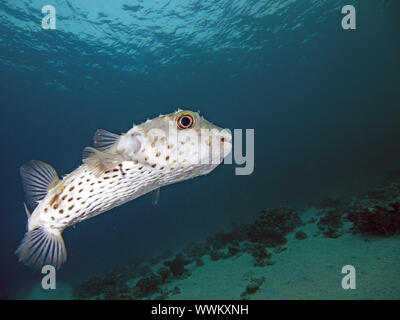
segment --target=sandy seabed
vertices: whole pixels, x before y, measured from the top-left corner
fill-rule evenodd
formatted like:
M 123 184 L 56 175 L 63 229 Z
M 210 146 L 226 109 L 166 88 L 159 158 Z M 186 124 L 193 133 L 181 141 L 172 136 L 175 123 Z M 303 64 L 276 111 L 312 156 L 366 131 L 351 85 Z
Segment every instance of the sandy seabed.
M 388 238 L 369 237 L 365 238 L 347 233 L 337 238 L 328 238 L 318 234 L 316 223 L 312 223 L 296 229 L 293 233 L 287 235 L 288 241 L 284 246 L 286 250 L 272 256 L 275 265 L 260 267 L 253 266 L 253 260 L 251 255 L 246 253 L 227 259 L 215 261 L 211 261 L 208 256 L 204 257 L 205 266 L 193 268 L 191 276 L 186 279 L 173 282 L 171 288 L 176 286 L 180 287 L 180 293 L 169 298 L 172 299 L 241 299 L 241 295 L 251 279 L 265 277 L 265 280 L 257 292 L 248 297 L 252 299 L 400 299 L 400 236 L 395 236 Z M 350 289 L 346 290 L 342 288 L 342 279 L 347 274 L 342 274 L 342 268 L 345 264 L 354 266 L 356 273 L 356 289 Z M 308 234 L 308 239 L 300 240 L 296 239 L 294 235 L 298 230 L 302 230 Z

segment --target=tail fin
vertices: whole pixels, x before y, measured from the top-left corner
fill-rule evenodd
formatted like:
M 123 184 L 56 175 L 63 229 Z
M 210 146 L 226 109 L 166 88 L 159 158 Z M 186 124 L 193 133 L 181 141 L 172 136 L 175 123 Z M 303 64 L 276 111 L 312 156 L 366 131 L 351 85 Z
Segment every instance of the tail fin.
M 52 265 L 58 270 L 67 258 L 67 254 L 64 242 L 60 231 L 56 229 L 50 229 L 39 227 L 27 232 L 26 232 L 21 244 L 15 252 L 21 261 L 26 265 L 39 269 L 45 265 Z

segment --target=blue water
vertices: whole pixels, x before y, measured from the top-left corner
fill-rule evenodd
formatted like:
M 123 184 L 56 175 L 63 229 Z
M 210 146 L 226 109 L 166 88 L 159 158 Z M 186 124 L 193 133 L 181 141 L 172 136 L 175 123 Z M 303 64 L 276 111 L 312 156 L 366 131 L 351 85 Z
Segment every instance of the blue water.
M 140 256 L 156 254 L 230 227 L 231 223 L 251 221 L 262 207 L 284 204 L 300 206 L 331 192 L 352 192 L 377 179 L 400 163 L 400 110 L 399 105 L 400 1 L 278 0 L 235 0 L 209 1 L 192 0 L 148 1 L 108 0 L 27 1 L 18 0 L 0 2 L 0 137 L 1 141 L 0 184 L 0 296 L 12 298 L 30 283 L 38 280 L 40 276 L 18 262 L 14 253 L 25 231 L 26 219 L 23 207 L 24 198 L 18 167 L 31 159 L 39 159 L 53 165 L 61 176 L 80 166 L 82 148 L 92 144 L 92 135 L 98 127 L 119 133 L 126 131 L 135 123 L 182 108 L 198 110 L 209 120 L 225 128 L 255 128 L 255 170 L 250 176 L 234 176 L 235 165 L 221 165 L 210 175 L 163 188 L 157 207 L 143 197 L 64 231 L 69 258 L 57 276 L 68 283 L 78 283 L 95 274 L 126 264 Z M 352 3 L 357 11 L 357 30 L 341 29 L 341 6 Z M 41 30 L 42 6 L 52 4 L 57 9 L 57 30 Z

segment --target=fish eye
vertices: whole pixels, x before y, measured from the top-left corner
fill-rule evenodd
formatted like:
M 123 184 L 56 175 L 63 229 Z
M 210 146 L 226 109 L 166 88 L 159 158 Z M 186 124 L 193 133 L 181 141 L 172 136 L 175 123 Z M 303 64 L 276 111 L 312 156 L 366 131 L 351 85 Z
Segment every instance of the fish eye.
M 177 126 L 181 129 L 187 129 L 193 127 L 194 123 L 194 119 L 192 115 L 188 114 L 183 114 L 177 118 Z

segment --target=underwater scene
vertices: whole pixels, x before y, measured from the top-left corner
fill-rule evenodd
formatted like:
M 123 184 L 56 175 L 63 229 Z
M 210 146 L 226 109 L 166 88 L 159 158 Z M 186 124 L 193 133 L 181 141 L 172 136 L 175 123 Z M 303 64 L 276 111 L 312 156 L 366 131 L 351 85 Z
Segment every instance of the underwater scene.
M 0 298 L 7 300 L 195 300 L 358 299 L 363 300 L 400 299 L 400 37 L 400 1 L 394 0 L 84 0 L 18 0 L 0 2 L 0 138 L 3 146 L 0 168 Z

